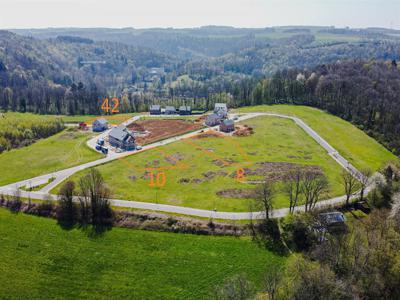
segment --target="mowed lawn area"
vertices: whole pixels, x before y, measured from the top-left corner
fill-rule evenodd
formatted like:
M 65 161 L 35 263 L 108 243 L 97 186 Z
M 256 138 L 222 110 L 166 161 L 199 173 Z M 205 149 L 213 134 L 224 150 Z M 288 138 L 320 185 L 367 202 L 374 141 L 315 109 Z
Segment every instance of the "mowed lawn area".
M 221 284 L 224 280 L 237 274 L 244 274 L 259 290 L 262 276 L 272 264 L 284 264 L 286 259 L 275 255 L 246 238 L 200 236 L 185 234 L 166 233 L 114 228 L 100 237 L 90 238 L 82 230 L 75 229 L 68 231 L 62 230 L 54 220 L 21 214 L 13 214 L 4 209 L 0 209 L 0 243 L 1 247 L 0 266 L 0 299 L 206 299 L 217 285 Z
M 310 168 L 320 168 L 328 177 L 330 184 L 330 193 L 324 197 L 338 196 L 343 193 L 340 181 L 341 168 L 320 146 L 291 120 L 274 117 L 265 116 L 247 120 L 243 123 L 253 128 L 254 134 L 244 137 L 223 137 L 212 135 L 200 136 L 153 149 L 120 160 L 114 161 L 98 167 L 113 192 L 112 198 L 167 204 L 222 211 L 248 211 L 251 197 L 248 192 L 255 187 L 254 183 L 263 179 L 264 173 L 273 178 L 279 184 L 283 175 L 287 173 L 290 167 L 297 166 Z M 288 201 L 282 193 L 275 198 L 275 208 L 288 207 Z M 240 183 L 236 178 L 240 169 L 250 170 Z M 74 175 L 71 179 L 76 181 L 89 170 L 85 170 Z M 159 174 L 159 182 L 161 186 L 157 186 L 157 174 Z M 52 192 L 57 193 L 57 188 Z M 165 177 L 165 185 L 162 184 Z
M 56 171 L 81 164 L 93 160 L 102 158 L 104 156 L 88 148 L 85 142 L 91 137 L 91 133 L 85 133 L 74 131 L 68 129 L 48 138 L 39 140 L 29 146 L 16 149 L 0 154 L 0 167 L 1 171 L 0 180 L 0 186 L 41 175 L 47 174 Z
M 369 168 L 375 171 L 379 170 L 386 162 L 399 160 L 398 158 L 375 140 L 350 123 L 318 109 L 305 106 L 283 105 L 264 105 L 260 106 L 247 107 L 236 110 L 238 112 L 273 112 L 296 116 L 300 118 L 316 131 L 344 156 L 348 160 L 359 169 Z

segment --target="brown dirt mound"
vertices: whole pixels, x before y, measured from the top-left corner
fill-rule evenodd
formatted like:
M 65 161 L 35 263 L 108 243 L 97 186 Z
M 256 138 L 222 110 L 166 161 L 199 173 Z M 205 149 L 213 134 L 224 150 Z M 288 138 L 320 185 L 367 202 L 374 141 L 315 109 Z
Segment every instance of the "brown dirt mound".
M 157 120 L 150 119 L 152 120 L 144 120 L 132 123 L 128 127 L 130 130 L 140 132 L 148 132 L 148 134 L 144 136 L 137 137 L 136 140 L 139 144 L 144 145 L 152 143 L 160 140 L 179 135 L 195 130 L 199 129 L 203 126 L 199 123 L 196 123 L 192 121 L 188 120 L 171 119 L 167 120 L 163 119 Z
M 250 199 L 254 198 L 254 190 L 252 189 L 225 189 L 227 190 L 223 190 L 216 192 L 217 196 L 225 198 Z
M 248 136 L 254 133 L 254 132 L 253 128 L 248 126 L 249 125 L 237 125 L 236 127 L 235 125 L 235 130 L 233 134 L 234 136 L 243 137 Z
M 243 168 L 245 177 L 251 175 L 258 176 L 263 176 L 266 180 L 274 182 L 281 181 L 287 176 L 289 172 L 299 169 L 303 171 L 309 171 L 313 172 L 317 174 L 323 174 L 323 170 L 319 166 L 309 165 L 303 165 L 291 163 L 281 162 L 260 162 L 255 164 L 255 167 L 251 168 Z M 238 174 L 236 172 L 232 172 L 230 175 L 231 178 L 235 178 Z
M 210 132 L 202 133 L 192 138 L 195 139 L 209 138 L 216 137 L 221 137 L 218 134 L 218 133 L 212 131 L 208 131 Z

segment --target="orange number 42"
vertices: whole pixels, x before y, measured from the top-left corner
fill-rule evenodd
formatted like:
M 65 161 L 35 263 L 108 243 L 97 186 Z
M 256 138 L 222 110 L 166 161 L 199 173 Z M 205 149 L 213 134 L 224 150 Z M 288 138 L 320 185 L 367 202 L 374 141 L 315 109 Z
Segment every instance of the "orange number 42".
M 118 108 L 119 104 L 119 99 L 115 97 L 114 96 L 111 100 L 112 103 L 114 104 L 112 108 L 110 107 L 109 100 L 107 97 L 103 102 L 101 106 L 101 109 L 106 112 L 117 113 L 119 112 Z

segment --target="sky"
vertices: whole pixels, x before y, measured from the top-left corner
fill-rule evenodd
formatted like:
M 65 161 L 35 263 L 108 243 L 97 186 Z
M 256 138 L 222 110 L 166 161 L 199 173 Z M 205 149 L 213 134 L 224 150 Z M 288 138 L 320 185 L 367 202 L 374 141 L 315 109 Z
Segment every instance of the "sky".
M 292 25 L 317 25 L 358 28 L 373 27 L 382 27 L 400 29 L 400 0 L 195 0 L 66 0 L 0 0 L 0 28 L 4 29 L 11 28 L 81 27 L 109 27 L 113 28 L 130 27 L 139 28 L 162 27 L 186 28 L 208 25 L 222 25 L 238 27 L 262 27 Z

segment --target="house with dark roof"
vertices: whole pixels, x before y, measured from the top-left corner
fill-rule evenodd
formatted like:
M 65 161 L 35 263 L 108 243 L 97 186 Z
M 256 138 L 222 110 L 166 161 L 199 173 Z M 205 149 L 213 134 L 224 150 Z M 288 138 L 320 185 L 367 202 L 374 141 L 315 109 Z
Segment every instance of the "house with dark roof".
M 229 119 L 226 119 L 222 121 L 220 125 L 220 131 L 228 133 L 234 131 L 235 129 L 234 125 L 234 121 Z
M 182 115 L 191 115 L 192 113 L 191 107 L 189 106 L 180 106 L 179 109 L 179 114 Z
M 96 119 L 92 124 L 92 130 L 95 132 L 100 132 L 104 131 L 108 129 L 108 122 L 107 120 L 103 118 L 98 118 L 100 119 Z
M 160 115 L 161 113 L 161 106 L 159 105 L 151 105 L 150 108 L 150 115 Z
M 176 114 L 176 110 L 174 106 L 166 106 L 165 109 L 165 114 L 168 115 Z
M 222 119 L 219 115 L 215 114 L 211 114 L 206 117 L 205 124 L 208 126 L 215 126 L 220 124 Z
M 119 148 L 125 150 L 131 150 L 135 149 L 135 139 L 133 135 L 125 126 L 121 125 L 117 127 L 115 127 L 110 131 L 109 136 L 109 143 L 114 147 Z
M 215 103 L 214 108 L 214 113 L 224 118 L 226 117 L 228 113 L 228 109 L 226 103 Z

